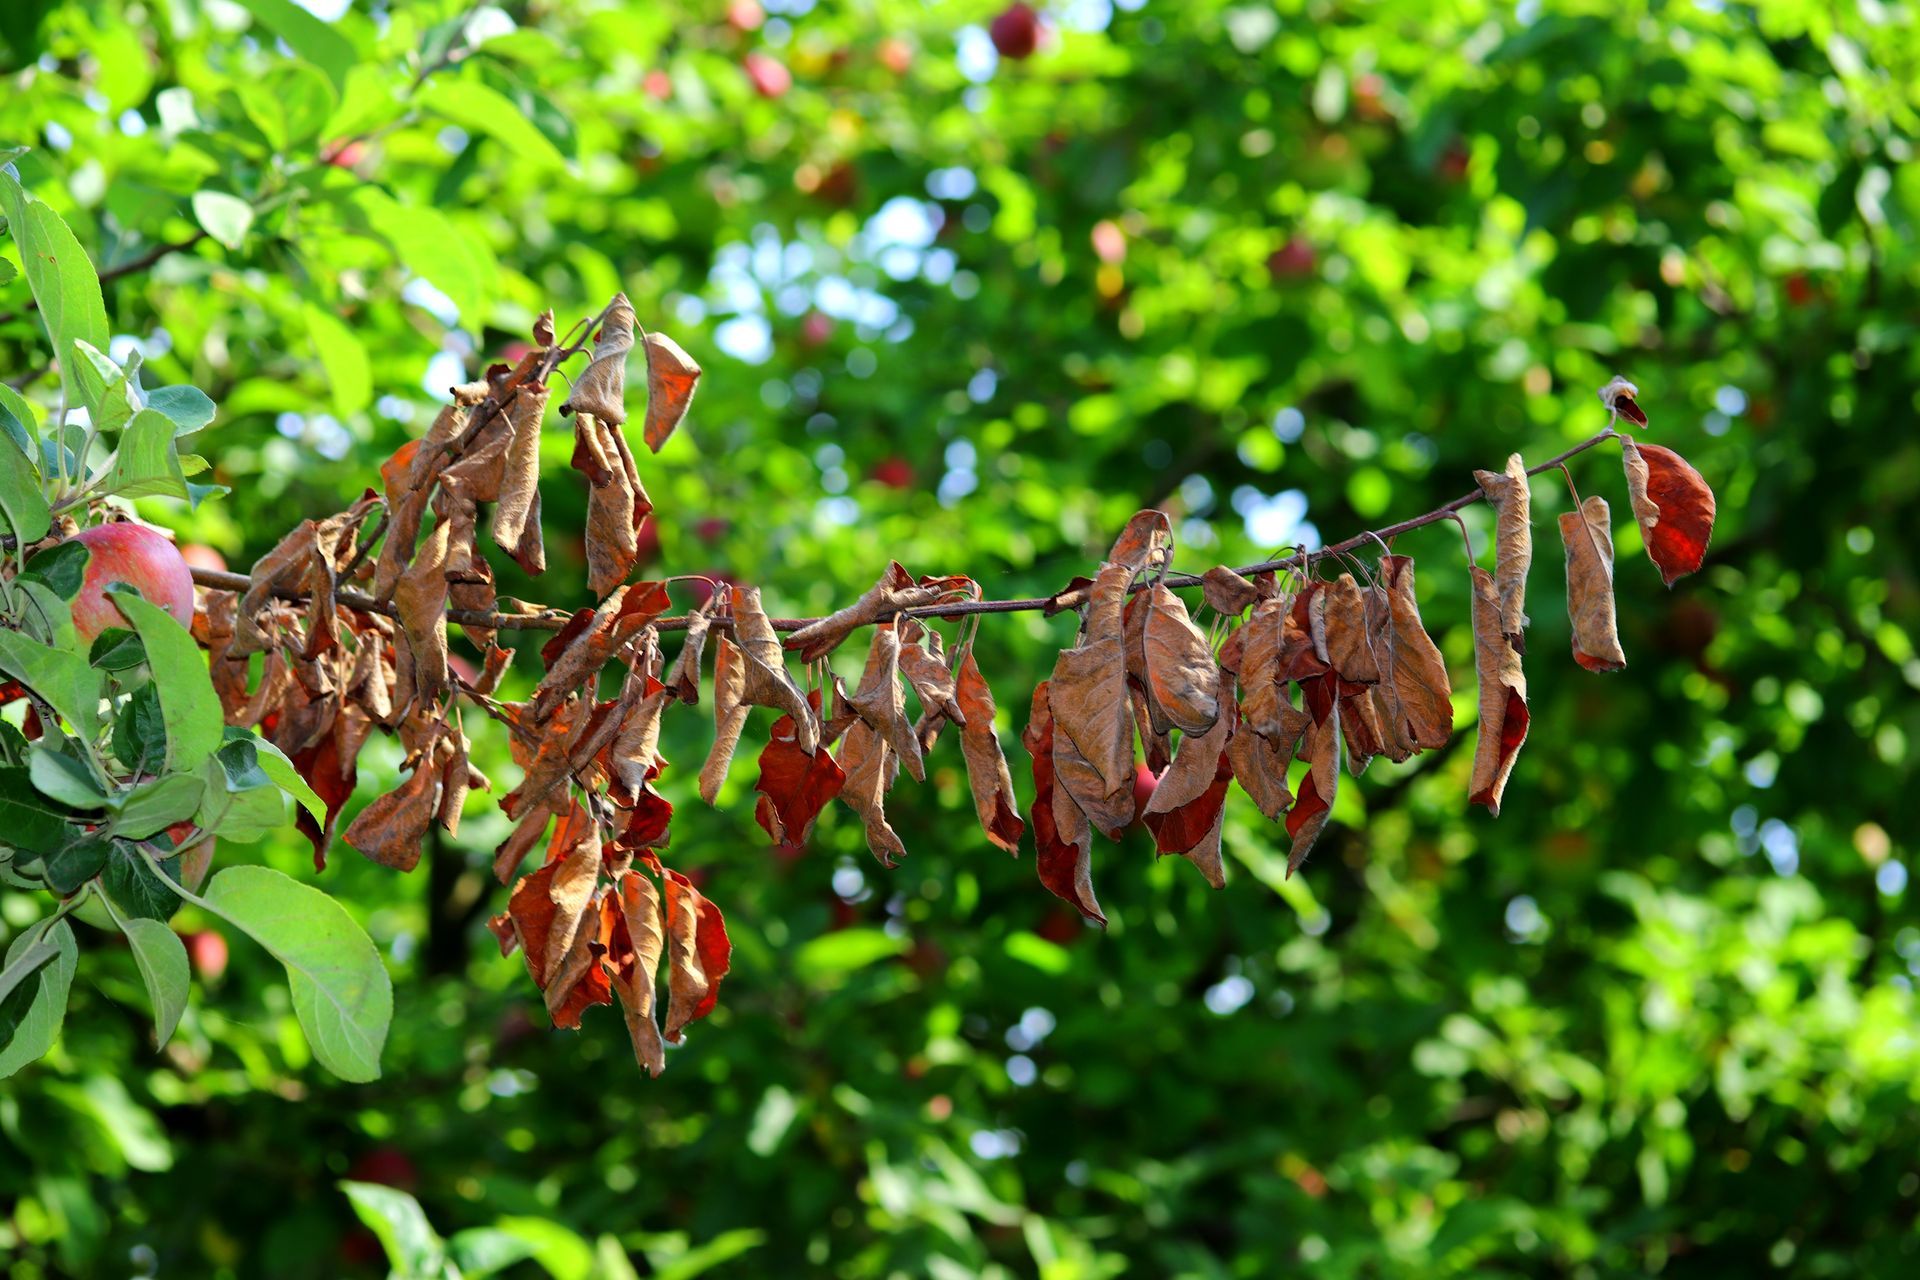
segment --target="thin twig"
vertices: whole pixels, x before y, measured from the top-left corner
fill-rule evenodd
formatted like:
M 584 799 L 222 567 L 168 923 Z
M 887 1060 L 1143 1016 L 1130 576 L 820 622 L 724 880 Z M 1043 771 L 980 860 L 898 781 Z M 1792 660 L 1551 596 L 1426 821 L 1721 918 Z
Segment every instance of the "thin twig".
M 1370 541 L 1379 541 L 1456 516 L 1463 508 L 1486 499 L 1478 488 L 1431 511 L 1378 530 L 1368 530 L 1326 547 L 1238 568 L 1236 572 L 1246 576 L 1269 571 L 1292 570 L 1304 572 L 1320 560 L 1354 551 Z M 445 615 L 450 623 L 508 630 L 559 631 L 573 615 L 570 611 L 547 609 L 523 614 L 451 609 Z M 923 606 L 883 615 L 951 619 L 970 615 L 1040 611 L 1052 605 L 1053 596 L 1000 600 L 966 600 Z M 191 571 L 196 584 L 222 590 L 246 591 L 250 580 L 243 574 L 195 568 Z M 1532 476 L 1561 466 L 1568 459 L 1614 438 L 1617 433 L 1610 427 L 1527 471 Z M 336 594 L 337 603 L 346 608 L 398 617 L 396 606 L 356 591 L 340 590 Z M 1204 580 L 1196 575 L 1167 573 L 1161 580 L 1168 588 L 1187 589 L 1201 586 Z M 775 631 L 792 632 L 820 620 L 815 618 L 771 618 Z M 685 630 L 687 616 L 660 617 L 651 624 L 662 632 Z M 307 598 L 303 592 L 275 589 L 274 596 L 299 603 Z M 722 617 L 712 620 L 717 628 L 731 625 Z M 1130 588 L 1135 591 L 1147 585 L 1143 581 Z M 554 348 L 556 356 L 566 349 Z

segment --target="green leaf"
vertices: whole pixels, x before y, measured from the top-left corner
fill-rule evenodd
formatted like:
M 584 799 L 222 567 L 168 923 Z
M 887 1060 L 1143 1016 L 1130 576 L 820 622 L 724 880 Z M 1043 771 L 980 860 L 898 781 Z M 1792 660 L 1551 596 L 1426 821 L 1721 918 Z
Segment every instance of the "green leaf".
M 96 636 L 89 650 L 89 663 L 97 669 L 113 672 L 129 670 L 146 662 L 144 646 L 136 634 L 124 628 L 107 627 Z
M 236 250 L 241 247 L 252 224 L 254 216 L 252 208 L 246 201 L 228 193 L 213 191 L 202 191 L 194 194 L 190 201 L 196 221 L 209 236 L 230 250 Z
M 357 59 L 357 53 L 350 40 L 290 0 L 239 0 L 257 19 L 279 37 L 298 55 L 324 72 L 337 91 L 343 89 L 347 76 Z
M 357 337 L 335 315 L 309 302 L 304 308 L 308 330 L 325 371 L 335 408 L 344 416 L 362 411 L 372 401 L 372 376 L 367 356 Z
M 379 1058 L 392 1014 L 392 984 L 371 940 L 336 900 L 275 870 L 255 866 L 233 866 L 217 874 L 204 893 L 207 907 L 250 935 L 286 965 L 296 1013 L 319 1062 L 344 1080 L 361 1082 L 379 1078 Z
M 463 1232 L 450 1243 L 456 1259 L 465 1271 L 469 1257 L 484 1263 L 486 1251 L 501 1251 L 506 1240 L 516 1241 L 525 1252 L 520 1256 L 533 1260 L 554 1280 L 593 1280 L 597 1275 L 593 1248 L 585 1238 L 564 1225 L 549 1219 L 518 1215 L 500 1218 L 490 1230 L 502 1239 L 482 1242 Z
M 439 1280 L 459 1274 L 449 1267 L 445 1244 L 433 1229 L 418 1201 L 404 1191 L 379 1184 L 344 1181 L 338 1184 L 346 1194 L 357 1216 L 378 1238 L 391 1266 L 391 1275 L 406 1280 Z
M 5 382 L 0 380 L 0 434 L 4 434 L 30 457 L 38 455 L 39 425 L 37 411 L 19 392 Z
M 15 765 L 0 765 L 0 845 L 35 854 L 45 854 L 55 851 L 70 838 L 69 820 L 72 815 L 40 794 L 32 784 L 28 767 Z
M 849 928 L 821 935 L 804 944 L 797 953 L 794 962 L 797 973 L 808 983 L 820 983 L 839 978 L 850 972 L 901 954 L 908 948 L 907 940 L 874 928 Z
M 79 644 L 72 620 L 70 604 L 41 581 L 23 576 L 16 583 L 17 592 L 28 601 L 19 611 L 26 634 L 62 652 L 79 653 Z
M 25 545 L 45 537 L 51 526 L 49 506 L 40 488 L 40 477 L 30 458 L 11 444 L 0 445 L 0 530 L 12 534 Z
M 70 404 L 80 404 L 73 368 L 75 340 L 83 340 L 100 349 L 108 343 L 108 325 L 98 277 L 91 261 L 63 220 L 47 205 L 31 198 L 11 174 L 0 172 L 0 212 L 4 212 L 22 257 L 24 269 L 63 374 Z
M 157 685 L 151 681 L 137 688 L 121 705 L 115 717 L 111 739 L 111 749 L 116 759 L 129 770 L 150 771 L 166 758 L 166 729 Z
M 29 929 L 17 937 L 6 953 L 9 966 L 38 942 L 43 932 L 54 945 L 54 955 L 27 975 L 25 980 L 0 1002 L 0 1064 L 0 1080 L 8 1077 L 49 1051 L 63 1023 L 78 950 L 70 924 L 59 919 L 48 930 Z
M 190 981 L 190 963 L 185 947 L 178 935 L 167 924 L 141 917 L 121 917 L 116 915 L 116 920 L 128 939 L 154 1011 L 157 1047 L 164 1047 L 176 1028 L 186 1006 Z
M 139 352 L 135 351 L 124 369 L 107 355 L 83 340 L 75 340 L 75 377 L 94 426 L 101 431 L 118 431 L 143 407 L 138 375 L 141 359 Z
M 174 824 L 192 818 L 200 806 L 206 791 L 206 783 L 199 777 L 176 773 L 166 775 L 135 788 L 120 806 L 111 826 L 113 835 L 131 839 L 144 839 Z
M 257 764 L 252 740 L 236 739 L 228 742 L 205 768 L 206 796 L 195 818 L 202 829 L 228 840 L 251 843 L 287 826 L 286 796 Z
M 29 580 L 41 582 L 63 601 L 71 601 L 79 592 L 92 553 L 85 543 L 70 539 L 41 551 L 28 559 L 20 576 L 21 580 Z
M 74 837 L 58 850 L 45 856 L 42 861 L 44 875 L 48 886 L 61 895 L 71 894 L 105 869 L 112 847 L 111 841 L 101 836 L 79 833 L 78 828 L 69 828 Z
M 162 859 L 160 865 L 166 873 L 166 877 L 158 876 L 130 843 L 116 840 L 101 876 L 101 884 L 114 904 L 126 915 L 165 921 L 178 912 L 183 901 L 174 890 L 178 869 L 177 858 Z
M 224 717 L 201 651 L 189 632 L 165 611 L 129 592 L 116 590 L 111 597 L 138 632 L 146 649 L 154 683 L 158 686 L 168 744 L 167 764 L 175 772 L 194 771 L 221 746 Z
M 127 497 L 154 496 L 189 497 L 188 487 L 178 461 L 174 443 L 177 432 L 172 420 L 149 407 L 135 415 L 122 435 L 102 491 Z
M 79 654 L 48 646 L 17 632 L 0 630 L 0 670 L 20 680 L 49 704 L 89 742 L 98 735 L 102 677 Z
M 246 113 L 277 152 L 286 153 L 305 149 L 317 139 L 338 107 L 339 94 L 325 75 L 305 63 L 281 63 L 261 81 L 243 83 L 238 89 Z
M 492 137 L 516 157 L 541 168 L 565 168 L 566 160 L 550 139 L 529 121 L 518 106 L 502 94 L 474 80 L 441 78 L 432 79 L 416 97 L 423 107 L 443 115 L 470 132 Z
M 372 230 L 390 244 L 400 264 L 435 285 L 455 303 L 467 323 L 478 324 L 491 299 L 497 268 L 491 259 L 450 221 L 433 208 L 402 205 L 383 192 L 366 187 L 354 199 Z
M 55 751 L 43 743 L 36 743 L 30 752 L 29 773 L 34 787 L 49 799 L 77 810 L 97 810 L 106 807 L 107 798 L 86 764 L 68 755 Z
M 182 385 L 157 388 L 147 393 L 147 408 L 163 415 L 173 423 L 175 437 L 189 435 L 202 429 L 212 422 L 216 412 L 215 405 L 205 393 L 195 387 Z
M 257 764 L 271 780 L 284 790 L 307 811 L 317 825 L 324 828 L 326 821 L 326 806 L 284 753 L 275 745 L 263 739 L 254 739 Z

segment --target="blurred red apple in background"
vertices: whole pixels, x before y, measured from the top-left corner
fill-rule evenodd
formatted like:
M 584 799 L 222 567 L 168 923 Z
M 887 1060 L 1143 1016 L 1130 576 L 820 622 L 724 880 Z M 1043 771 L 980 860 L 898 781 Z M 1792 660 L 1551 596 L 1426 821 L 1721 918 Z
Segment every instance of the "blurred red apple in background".
M 721 539 L 726 535 L 730 527 L 729 521 L 725 517 L 710 516 L 700 519 L 694 526 L 694 534 L 704 542 L 712 543 Z
M 881 42 L 877 50 L 879 62 L 896 75 L 905 75 L 910 68 L 913 60 L 913 48 L 907 42 L 896 37 L 888 37 Z
M 1317 255 L 1311 243 L 1297 235 L 1289 238 L 1285 244 L 1269 256 L 1267 264 L 1271 274 L 1277 280 L 1299 281 L 1309 279 L 1316 273 Z
M 1156 774 L 1144 761 L 1137 764 L 1134 782 L 1135 822 L 1139 822 L 1146 806 L 1156 791 L 1160 775 Z
M 89 549 L 90 557 L 82 585 L 72 605 L 73 622 L 80 639 L 88 644 L 107 628 L 129 626 L 124 616 L 106 594 L 110 586 L 124 583 L 136 588 L 144 599 L 162 608 L 184 626 L 191 625 L 195 601 L 192 579 L 185 559 L 168 538 L 152 528 L 130 521 L 85 528 L 71 538 Z
M 757 0 L 732 0 L 727 9 L 727 23 L 736 31 L 744 34 L 759 29 L 764 21 L 764 11 Z
M 221 933 L 210 930 L 188 931 L 180 935 L 195 973 L 204 981 L 216 981 L 223 975 L 229 960 L 228 944 Z
M 769 55 L 756 51 L 746 55 L 743 65 L 748 78 L 756 92 L 764 98 L 772 100 L 783 97 L 792 87 L 792 77 L 785 65 Z
M 1032 55 L 1037 47 L 1039 24 L 1037 12 L 1027 3 L 1017 1 L 993 19 L 988 32 L 1000 56 L 1015 60 L 1022 60 Z
M 191 568 L 219 571 L 227 571 L 228 565 L 222 553 L 209 545 L 197 543 L 189 543 L 179 547 L 180 554 L 185 563 Z
M 659 101 L 665 101 L 672 96 L 672 80 L 665 71 L 657 68 L 648 71 L 643 79 L 643 90 L 650 96 Z
M 809 311 L 801 323 L 801 340 L 807 347 L 820 347 L 831 339 L 836 327 L 834 319 L 825 313 L 817 311 Z
M 330 166 L 346 169 L 353 169 L 365 158 L 367 150 L 365 142 L 355 139 L 337 141 L 327 145 L 322 152 L 323 161 Z
M 905 458 L 894 456 L 883 460 L 873 466 L 869 473 L 871 479 L 889 488 L 903 490 L 912 486 L 915 479 L 914 469 Z

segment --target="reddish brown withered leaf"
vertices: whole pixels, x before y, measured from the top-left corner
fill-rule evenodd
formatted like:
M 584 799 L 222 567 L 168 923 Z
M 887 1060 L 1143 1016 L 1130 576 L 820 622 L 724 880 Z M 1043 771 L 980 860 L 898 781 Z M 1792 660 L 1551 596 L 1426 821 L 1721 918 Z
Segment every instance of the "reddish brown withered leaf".
M 656 454 L 687 414 L 698 381 L 702 373 L 700 366 L 672 339 L 663 333 L 648 332 L 644 345 L 647 359 L 649 396 L 644 431 L 646 443 Z
M 885 817 L 884 798 L 891 786 L 896 772 L 896 758 L 886 739 L 857 717 L 845 733 L 837 759 L 845 778 L 840 798 L 860 816 L 869 848 L 884 867 L 892 868 L 906 853 L 905 845 Z
M 665 948 L 660 894 L 650 877 L 637 870 L 628 870 L 617 877 L 609 903 L 617 906 L 620 925 L 611 931 L 612 943 L 605 961 L 612 989 L 622 1005 L 638 1064 L 656 1078 L 664 1068 L 664 1047 L 656 1013 L 657 970 Z
M 670 1000 L 664 1038 L 673 1044 L 682 1041 L 684 1028 L 691 1022 L 707 1015 L 716 1007 L 720 985 L 730 968 L 731 945 L 721 911 L 680 872 L 661 868 L 662 885 L 665 891 Z
M 563 415 L 579 412 L 616 427 L 624 423 L 627 417 L 624 400 L 626 360 L 634 342 L 635 313 L 625 293 L 618 293 L 612 299 L 595 340 L 590 363 L 573 386 L 572 392 L 558 411 Z
M 1115 840 L 1134 819 L 1134 733 L 1128 690 L 1122 614 L 1124 595 L 1135 570 L 1125 563 L 1103 564 L 1089 598 L 1088 613 L 1082 644 L 1059 653 L 1049 685 L 1057 826 L 1069 826 L 1058 809 L 1063 802 L 1075 805 L 1093 825 Z
M 1497 513 L 1495 578 L 1502 629 L 1517 653 L 1525 654 L 1524 630 L 1529 621 L 1525 613 L 1525 591 L 1533 554 L 1530 518 L 1530 484 L 1522 455 L 1515 453 L 1509 456 L 1504 475 L 1477 469 L 1474 474 L 1477 483 Z
M 1202 575 L 1202 592 L 1205 603 L 1223 616 L 1233 617 L 1241 613 L 1258 600 L 1258 591 L 1254 584 L 1232 569 L 1225 566 L 1215 566 Z
M 1414 752 L 1442 747 L 1451 735 L 1453 716 L 1450 681 L 1443 657 L 1422 624 L 1416 600 L 1414 564 L 1410 556 L 1383 556 L 1380 563 L 1382 585 L 1387 594 L 1388 620 L 1383 729 L 1388 736 L 1405 742 Z
M 1600 672 L 1622 670 L 1627 664 L 1617 633 L 1613 584 L 1614 558 L 1609 506 L 1603 497 L 1596 495 L 1586 498 L 1579 511 L 1562 513 L 1558 519 L 1565 549 L 1573 657 L 1584 669 Z
M 1328 586 L 1324 593 L 1324 633 L 1329 662 L 1342 681 L 1355 684 L 1375 684 L 1382 678 L 1380 662 L 1385 650 L 1384 637 L 1377 632 L 1384 619 L 1384 599 L 1379 608 L 1370 608 L 1370 593 L 1362 590 L 1351 573 L 1347 573 Z
M 1715 496 L 1698 471 L 1672 450 L 1654 444 L 1641 444 L 1622 436 L 1623 459 L 1632 505 L 1648 554 L 1660 570 L 1666 585 L 1699 569 L 1711 538 L 1716 511 Z
M 783 648 L 762 605 L 759 588 L 735 586 L 729 589 L 735 642 L 739 657 L 744 658 L 742 700 L 748 704 L 772 708 L 794 718 L 797 743 L 810 754 L 818 745 L 818 726 L 813 709 L 785 667 Z
M 912 724 L 906 717 L 904 697 L 898 673 L 900 646 L 896 625 L 890 622 L 875 624 L 864 674 L 859 687 L 848 701 L 866 723 L 885 739 L 890 749 L 916 781 L 925 781 L 925 769 L 919 741 Z
M 524 383 L 503 413 L 512 431 L 490 533 L 496 545 L 513 557 L 525 572 L 536 575 L 544 571 L 545 561 L 541 530 L 541 500 L 538 486 L 541 427 L 550 394 L 548 386 Z
M 1220 672 L 1206 638 L 1192 623 L 1182 598 L 1157 581 L 1144 595 L 1144 687 L 1150 721 L 1156 734 L 1171 728 L 1189 735 L 1207 734 L 1220 716 Z
M 448 688 L 448 653 L 445 626 L 448 586 L 443 570 L 448 542 L 448 525 L 438 522 L 397 585 L 395 603 L 404 631 L 404 644 L 398 649 L 395 700 L 399 707 L 417 713 L 436 704 Z
M 760 756 L 760 776 L 753 789 L 761 793 L 756 805 L 756 819 L 777 844 L 798 848 L 804 845 L 821 810 L 841 792 L 847 777 L 840 765 L 823 746 L 810 754 L 799 748 L 792 717 L 782 716 L 773 723 L 769 743 Z
M 1336 702 L 1329 716 L 1311 724 L 1303 740 L 1300 754 L 1310 765 L 1285 824 L 1292 843 L 1289 855 L 1287 873 L 1289 877 L 1303 864 L 1327 824 L 1338 788 L 1338 761 L 1341 739 L 1339 706 Z
M 413 772 L 396 789 L 373 800 L 350 824 L 344 836 L 346 843 L 376 863 L 407 873 L 418 864 L 429 827 L 439 812 L 442 769 L 434 765 L 431 746 L 411 763 Z
M 587 477 L 589 485 L 588 517 L 584 537 L 589 573 L 589 589 L 597 596 L 604 596 L 627 577 L 638 561 L 640 523 L 652 508 L 619 428 L 584 412 L 575 419 L 576 442 L 572 464 Z
M 920 585 L 905 568 L 896 561 L 890 563 L 877 582 L 851 604 L 790 634 L 784 647 L 797 652 L 803 662 L 813 662 L 832 652 L 855 630 L 899 609 L 915 607 L 933 602 L 940 594 L 940 588 Z
M 1029 720 L 1021 738 L 1031 759 L 1036 792 L 1032 816 L 1037 853 L 1036 866 L 1043 886 L 1079 911 L 1084 918 L 1104 928 L 1107 922 L 1095 896 L 1090 873 L 1091 831 L 1077 806 L 1069 806 L 1078 821 L 1063 832 L 1056 822 L 1054 759 L 1055 727 L 1051 716 L 1049 683 L 1044 681 L 1035 688 Z
M 543 719 L 557 702 L 599 670 L 613 654 L 636 637 L 651 622 L 672 607 L 664 582 L 649 581 L 616 588 L 549 660 L 549 668 L 529 702 L 535 719 Z
M 1226 795 L 1234 776 L 1228 745 L 1235 731 L 1235 710 L 1229 698 L 1209 732 L 1184 737 L 1167 771 L 1161 776 L 1144 810 L 1143 821 L 1154 837 L 1158 854 L 1180 854 L 1192 862 L 1215 889 L 1225 886 L 1220 840 Z
M 964 714 L 956 719 L 961 727 L 961 742 L 977 816 L 990 842 L 1017 856 L 1025 825 L 1019 814 L 1009 768 L 994 726 L 996 707 L 993 696 L 976 663 L 970 647 L 961 658 L 956 691 L 957 708 Z
M 1497 818 L 1503 791 L 1528 731 L 1527 688 L 1520 657 L 1503 633 L 1495 584 L 1485 570 L 1475 566 L 1470 570 L 1473 581 L 1472 615 L 1479 694 L 1479 733 L 1470 786 L 1470 803 L 1485 805 Z
M 718 636 L 715 665 L 714 692 L 715 738 L 699 777 L 699 793 L 708 804 L 714 804 L 725 778 L 746 721 L 748 710 L 745 700 L 747 659 L 725 634 Z

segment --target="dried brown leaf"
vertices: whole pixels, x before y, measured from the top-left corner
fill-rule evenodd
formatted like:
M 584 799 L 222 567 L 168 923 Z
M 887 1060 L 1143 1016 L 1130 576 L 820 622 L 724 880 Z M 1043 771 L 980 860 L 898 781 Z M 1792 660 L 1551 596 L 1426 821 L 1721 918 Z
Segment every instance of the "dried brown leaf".
M 832 652 L 856 629 L 874 622 L 899 610 L 934 603 L 947 589 L 944 580 L 924 584 L 916 582 L 910 573 L 896 561 L 890 563 L 877 582 L 851 604 L 792 633 L 786 641 L 786 649 L 798 651 L 802 662 L 814 662 Z
M 590 364 L 575 383 L 569 398 L 559 407 L 562 415 L 580 412 L 617 427 L 626 421 L 624 398 L 626 361 L 634 342 L 635 313 L 625 293 L 618 293 L 612 299 L 595 340 Z
M 1208 734 L 1220 716 L 1220 672 L 1206 637 L 1193 625 L 1181 597 L 1157 581 L 1145 595 L 1143 647 L 1144 684 L 1150 721 L 1156 734 L 1172 728 L 1189 735 Z
M 1477 565 L 1471 570 L 1473 582 L 1472 616 L 1479 692 L 1479 734 L 1470 787 L 1470 803 L 1485 805 L 1497 818 L 1503 791 L 1528 732 L 1527 688 L 1520 657 L 1503 630 L 1495 580 Z
M 1451 735 L 1453 717 L 1451 685 L 1443 657 L 1422 624 L 1416 601 L 1414 563 L 1411 557 L 1386 556 L 1381 559 L 1381 576 L 1388 603 L 1386 687 L 1384 731 L 1390 739 L 1404 741 L 1414 752 L 1442 747 Z
M 615 881 L 615 897 L 622 925 L 615 933 L 616 942 L 607 958 L 612 987 L 621 1002 L 638 1064 L 656 1078 L 664 1068 L 664 1046 L 657 1019 L 656 1000 L 657 970 L 665 948 L 660 895 L 651 878 L 638 870 L 623 872 Z
M 731 945 L 720 910 L 683 875 L 670 869 L 660 869 L 666 900 L 670 1003 L 664 1037 L 670 1043 L 680 1043 L 683 1030 L 691 1021 L 707 1016 L 716 1005 L 720 986 L 730 967 Z
M 1158 782 L 1144 810 L 1143 821 L 1155 839 L 1157 853 L 1187 856 L 1215 889 L 1224 887 L 1224 869 L 1221 857 L 1220 835 L 1225 799 L 1234 775 L 1228 746 L 1235 733 L 1235 713 L 1230 699 L 1207 732 L 1184 737 L 1172 762 Z
M 649 396 L 643 437 L 650 448 L 656 454 L 687 415 L 702 369 L 673 339 L 662 333 L 648 332 L 644 344 L 647 359 Z
M 412 774 L 394 790 L 375 799 L 355 817 L 344 835 L 346 843 L 374 862 L 407 873 L 418 864 L 428 830 L 439 811 L 442 770 L 433 763 L 431 749 L 412 762 Z
M 1324 591 L 1324 626 L 1328 660 L 1343 681 L 1360 684 L 1375 684 L 1381 679 L 1380 660 L 1384 653 L 1383 639 L 1376 630 L 1384 620 L 1384 609 L 1372 607 L 1373 593 L 1362 590 L 1351 573 L 1346 573 Z
M 1042 681 L 1034 691 L 1029 720 L 1021 738 L 1031 759 L 1035 786 L 1035 799 L 1032 817 L 1037 852 L 1036 865 L 1041 882 L 1053 894 L 1072 905 L 1084 918 L 1104 928 L 1107 923 L 1095 896 L 1090 873 L 1091 830 L 1078 806 L 1068 804 L 1070 823 L 1063 827 L 1056 821 L 1057 800 L 1054 769 L 1055 728 L 1051 714 L 1049 683 Z
M 895 756 L 903 762 L 909 774 L 917 781 L 925 781 L 925 769 L 920 744 L 910 721 L 906 718 L 904 696 L 898 673 L 900 646 L 897 630 L 892 622 L 875 624 L 865 669 L 860 685 L 848 701 L 867 724 L 884 737 Z
M 762 605 L 759 588 L 734 586 L 730 590 L 734 637 L 739 655 L 745 659 L 742 697 L 746 703 L 772 708 L 792 717 L 796 726 L 796 742 L 811 755 L 818 745 L 818 725 L 811 704 L 785 668 L 782 646 Z
M 544 571 L 545 557 L 541 529 L 541 499 L 538 485 L 542 423 L 551 391 L 547 386 L 523 382 L 503 412 L 512 432 L 490 533 L 496 545 L 513 557 L 525 572 L 536 575 Z
M 1338 788 L 1338 761 L 1341 739 L 1339 704 L 1335 703 L 1327 717 L 1312 724 L 1302 742 L 1301 755 L 1311 765 L 1286 819 L 1286 827 L 1291 840 L 1287 874 L 1293 875 L 1304 862 L 1327 824 Z
M 748 709 L 745 699 L 748 660 L 725 634 L 718 636 L 715 666 L 714 695 L 715 738 L 699 778 L 699 791 L 702 799 L 711 805 L 717 799 L 746 721 Z
M 1622 436 L 1623 460 L 1633 509 L 1649 556 L 1661 571 L 1666 586 L 1700 568 L 1711 538 L 1716 511 L 1715 496 L 1698 471 L 1674 451 L 1653 444 L 1641 444 Z
M 977 815 L 989 841 L 1017 856 L 1025 825 L 1019 814 L 1010 771 L 994 726 L 996 706 L 990 689 L 978 667 L 970 647 L 961 657 L 956 693 L 962 748 Z
M 1476 469 L 1475 479 L 1497 513 L 1495 576 L 1502 628 L 1517 653 L 1525 653 L 1524 630 L 1529 621 L 1525 613 L 1525 592 L 1533 554 L 1531 529 L 1529 477 L 1522 456 L 1515 452 L 1508 458 L 1504 475 Z
M 395 704 L 406 713 L 416 713 L 437 703 L 446 693 L 449 680 L 446 616 L 449 589 L 443 569 L 448 545 L 448 525 L 438 522 L 397 585 L 395 604 L 404 633 L 404 642 L 397 650 Z
M 1564 512 L 1558 517 L 1565 550 L 1573 655 L 1581 667 L 1593 671 L 1617 671 L 1627 664 L 1617 633 L 1613 584 L 1613 550 L 1609 504 L 1596 494 L 1585 499 L 1579 512 Z
M 1202 575 L 1202 589 L 1204 602 L 1224 617 L 1236 616 L 1255 603 L 1259 593 L 1253 583 L 1232 569 L 1225 566 L 1215 566 Z

